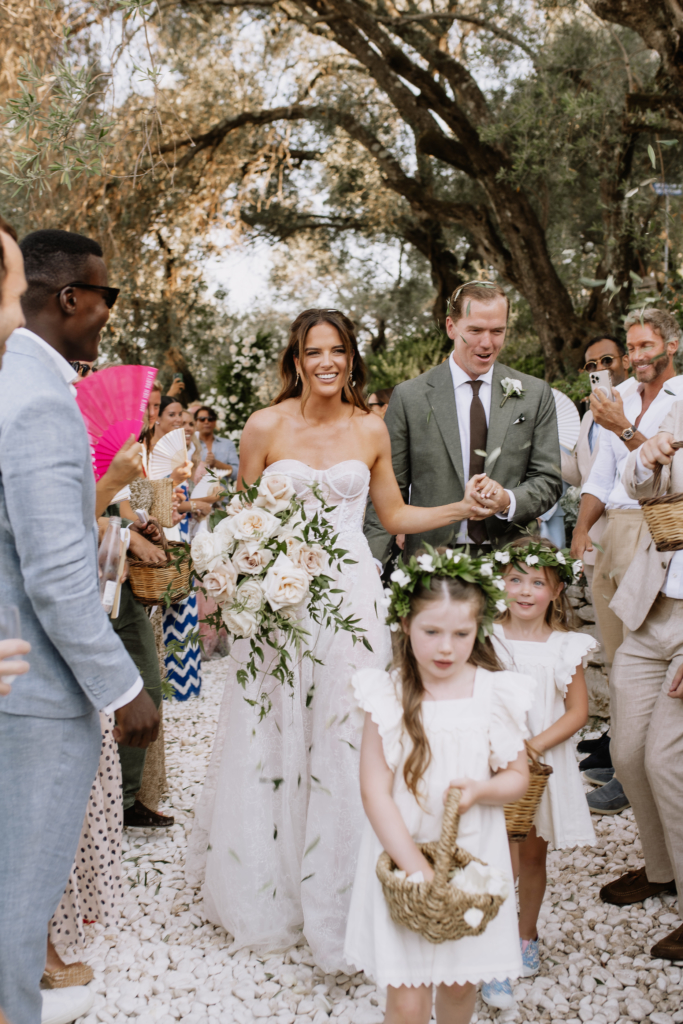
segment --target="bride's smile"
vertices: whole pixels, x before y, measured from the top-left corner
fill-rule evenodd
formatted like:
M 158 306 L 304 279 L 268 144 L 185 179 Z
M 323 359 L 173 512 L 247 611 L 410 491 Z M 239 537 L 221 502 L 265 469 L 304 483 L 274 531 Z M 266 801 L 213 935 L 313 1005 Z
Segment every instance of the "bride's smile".
M 350 377 L 349 356 L 336 328 L 328 323 L 321 323 L 310 328 L 303 347 L 303 361 L 295 357 L 294 361 L 298 374 L 310 384 L 311 396 L 328 399 L 334 397 L 342 391 L 344 384 Z

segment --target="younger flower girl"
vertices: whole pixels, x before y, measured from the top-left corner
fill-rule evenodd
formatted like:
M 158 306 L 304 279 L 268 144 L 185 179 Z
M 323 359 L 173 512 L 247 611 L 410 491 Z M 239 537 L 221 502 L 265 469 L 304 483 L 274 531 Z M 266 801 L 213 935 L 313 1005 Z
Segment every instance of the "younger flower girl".
M 394 572 L 388 621 L 400 630 L 400 651 L 392 673 L 370 668 L 356 674 L 353 683 L 358 704 L 366 712 L 361 751 L 361 792 L 367 819 L 362 839 L 346 934 L 345 958 L 388 990 L 385 1022 L 429 1023 L 435 986 L 438 1024 L 467 1024 L 474 1010 L 477 982 L 521 975 L 521 966 L 511 865 L 502 805 L 520 798 L 528 786 L 528 766 L 524 746 L 526 713 L 531 703 L 532 679 L 502 669 L 488 637 L 501 595 L 491 558 L 474 559 L 447 549 L 445 553 L 425 556 Z M 416 844 L 439 839 L 448 787 L 461 789 L 458 843 L 491 867 L 498 893 L 509 894 L 483 933 L 436 945 L 392 920 L 375 870 L 383 848 L 406 875 L 421 873 L 414 881 L 431 880 L 434 871 Z
M 505 667 L 535 678 L 536 686 L 527 720 L 531 734 L 530 745 L 553 770 L 535 817 L 535 825 L 524 843 L 510 845 L 519 879 L 519 929 L 524 977 L 535 975 L 540 967 L 537 922 L 546 887 L 546 857 L 549 842 L 556 850 L 595 844 L 595 837 L 571 738 L 588 721 L 588 698 L 581 658 L 598 646 L 591 636 L 569 630 L 567 623 L 569 611 L 565 590 L 581 572 L 581 562 L 573 563 L 568 551 L 560 551 L 547 539 L 535 541 L 522 538 L 493 556 L 505 567 L 504 580 L 510 605 L 494 628 L 494 647 Z M 510 983 L 486 985 L 481 995 L 488 1004 L 503 1009 L 514 1004 Z

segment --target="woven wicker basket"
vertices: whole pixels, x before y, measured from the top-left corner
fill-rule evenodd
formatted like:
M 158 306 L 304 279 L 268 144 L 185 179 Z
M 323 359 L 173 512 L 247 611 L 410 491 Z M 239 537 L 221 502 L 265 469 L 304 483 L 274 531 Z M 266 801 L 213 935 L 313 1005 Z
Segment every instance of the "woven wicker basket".
M 154 493 L 152 503 L 149 512 L 150 516 L 156 519 L 162 527 L 169 528 L 173 526 L 172 509 L 173 481 L 169 478 L 151 481 Z
M 540 763 L 537 759 L 540 755 L 527 743 L 527 749 L 529 764 L 530 782 L 525 795 L 519 800 L 504 807 L 508 839 L 512 842 L 524 842 L 533 826 L 535 815 L 548 782 L 549 777 L 553 772 L 552 767 Z
M 467 894 L 450 884 L 447 877 L 452 870 L 465 867 L 471 861 L 482 862 L 456 844 L 459 821 L 458 808 L 461 790 L 451 789 L 446 802 L 440 841 L 418 845 L 426 858 L 434 867 L 433 881 L 417 883 L 398 878 L 394 875 L 395 864 L 388 853 L 384 852 L 379 857 L 376 869 L 393 922 L 419 933 L 430 942 L 435 944 L 481 934 L 496 915 L 503 901 L 501 896 Z M 477 927 L 471 927 L 464 919 L 464 914 L 471 908 L 482 910 L 483 918 Z
M 679 550 L 683 549 L 683 493 L 665 495 L 657 495 L 648 499 L 641 499 L 639 503 L 643 511 L 644 518 L 655 544 L 657 550 L 662 552 Z M 657 491 L 660 485 L 662 467 L 659 463 L 655 466 L 654 475 L 654 486 Z M 683 441 L 677 441 L 671 446 L 676 450 L 683 447 Z
M 129 581 L 134 595 L 141 604 L 149 606 L 163 604 L 170 584 L 172 588 L 170 594 L 172 603 L 177 603 L 185 599 L 191 591 L 192 562 L 189 554 L 178 567 L 170 559 L 165 563 L 152 563 L 131 559 L 129 563 Z M 184 545 L 172 542 L 168 544 L 168 552 L 173 557 Z

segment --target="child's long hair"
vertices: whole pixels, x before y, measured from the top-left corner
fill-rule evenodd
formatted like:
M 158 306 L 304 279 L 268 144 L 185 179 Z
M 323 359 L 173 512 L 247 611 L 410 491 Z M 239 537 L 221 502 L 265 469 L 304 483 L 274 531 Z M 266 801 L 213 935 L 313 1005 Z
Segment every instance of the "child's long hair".
M 425 691 L 413 651 L 409 635 L 403 630 L 398 634 L 399 644 L 398 663 L 401 670 L 403 717 L 405 728 L 413 745 L 403 769 L 404 779 L 408 789 L 419 801 L 418 786 L 431 761 L 431 749 L 423 726 L 422 702 Z M 477 624 L 481 624 L 486 606 L 486 595 L 476 584 L 466 582 L 458 578 L 431 576 L 431 587 L 418 583 L 411 599 L 411 617 L 420 611 L 424 604 L 448 599 L 454 602 L 467 602 L 472 604 Z M 501 671 L 503 667 L 488 636 L 483 642 L 477 637 L 469 660 L 470 664 L 492 671 Z
M 573 628 L 575 621 L 575 616 L 566 594 L 566 588 L 557 570 L 551 566 L 543 566 L 547 581 L 552 587 L 561 586 L 560 593 L 548 606 L 545 617 L 545 622 L 553 631 L 568 632 Z M 534 537 L 534 542 L 554 552 L 560 550 L 549 539 Z M 509 547 L 525 549 L 529 542 L 527 538 L 519 537 Z M 500 616 L 499 621 L 504 623 L 510 620 L 510 613 L 509 609 Z M 506 567 L 505 576 L 516 567 L 512 564 Z

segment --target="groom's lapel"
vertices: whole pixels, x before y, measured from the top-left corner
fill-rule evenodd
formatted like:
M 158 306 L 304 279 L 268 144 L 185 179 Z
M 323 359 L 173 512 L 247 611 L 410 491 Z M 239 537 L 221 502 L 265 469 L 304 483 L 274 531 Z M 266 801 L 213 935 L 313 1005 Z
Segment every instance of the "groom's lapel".
M 511 422 L 517 418 L 521 410 L 520 398 L 510 397 L 501 408 L 504 395 L 500 382 L 509 374 L 508 368 L 495 363 L 493 371 L 491 404 L 487 437 L 487 454 L 491 455 L 503 446 Z M 491 475 L 495 470 L 497 458 L 493 463 L 487 466 L 485 471 Z
M 454 468 L 463 487 L 465 486 L 463 463 L 459 429 L 457 417 L 453 381 L 448 359 L 433 370 L 426 382 L 428 388 L 427 397 L 432 413 L 435 418 L 446 448 Z

